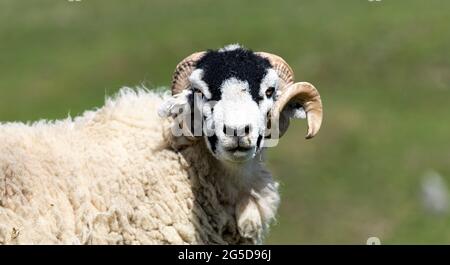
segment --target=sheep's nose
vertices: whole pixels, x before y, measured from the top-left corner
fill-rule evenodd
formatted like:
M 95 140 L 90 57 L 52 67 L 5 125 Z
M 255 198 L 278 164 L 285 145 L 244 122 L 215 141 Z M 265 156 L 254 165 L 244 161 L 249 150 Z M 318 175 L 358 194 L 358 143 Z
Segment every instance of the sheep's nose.
M 249 135 L 251 131 L 251 125 L 249 124 L 239 127 L 239 128 L 235 126 L 229 126 L 225 124 L 224 123 L 223 130 L 224 134 L 228 136 L 235 136 L 244 137 Z

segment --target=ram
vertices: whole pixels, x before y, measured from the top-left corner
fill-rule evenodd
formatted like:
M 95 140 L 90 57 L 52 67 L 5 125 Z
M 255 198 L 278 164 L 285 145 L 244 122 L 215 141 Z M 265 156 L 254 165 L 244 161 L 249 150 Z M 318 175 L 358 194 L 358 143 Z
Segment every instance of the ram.
M 10 244 L 222 244 L 261 243 L 275 217 L 279 202 L 278 185 L 264 165 L 263 154 L 267 147 L 274 145 L 287 129 L 291 118 L 307 118 L 308 124 L 307 138 L 313 137 L 319 130 L 322 119 L 322 105 L 318 91 L 310 83 L 294 83 L 293 71 L 284 60 L 273 54 L 251 51 L 237 45 L 230 45 L 221 49 L 191 54 L 177 65 L 173 78 L 171 95 L 167 92 L 125 88 L 95 111 L 88 111 L 76 118 L 51 122 L 41 121 L 30 125 L 21 123 L 5 123 L 0 125 L 0 243 Z

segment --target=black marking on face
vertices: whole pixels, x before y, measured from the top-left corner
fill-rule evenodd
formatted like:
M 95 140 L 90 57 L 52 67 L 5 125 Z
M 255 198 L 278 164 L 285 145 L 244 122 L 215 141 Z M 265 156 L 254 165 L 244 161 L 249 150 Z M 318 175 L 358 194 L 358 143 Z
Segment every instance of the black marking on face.
M 210 50 L 197 62 L 196 67 L 202 69 L 203 69 L 203 81 L 208 85 L 211 96 L 211 100 L 219 101 L 221 98 L 221 94 L 220 87 L 225 80 L 233 77 L 241 81 L 247 81 L 249 85 L 250 93 L 255 102 L 259 102 L 259 91 L 262 80 L 267 73 L 267 70 L 272 67 L 269 60 L 258 55 L 249 50 L 242 48 L 238 48 L 230 51 L 224 51 Z
M 190 105 L 191 109 L 193 109 L 194 104 L 194 100 L 195 94 L 193 93 L 189 93 L 187 97 L 188 104 Z
M 194 127 L 195 123 L 194 118 L 194 93 L 190 93 L 187 97 L 187 99 L 190 109 L 190 127 L 189 129 L 192 134 L 194 131 Z
M 257 141 L 257 149 L 259 150 L 260 149 L 260 145 L 262 140 L 262 135 L 259 135 Z
M 189 116 L 184 117 L 188 119 L 189 119 L 189 130 L 192 134 L 196 133 L 197 134 L 201 132 L 203 131 L 195 131 L 195 128 L 200 128 L 197 130 L 202 130 L 203 125 L 203 121 L 204 121 L 206 117 L 202 116 L 198 106 L 195 103 L 194 97 L 195 99 L 195 93 L 191 93 L 187 95 L 187 101 L 189 106 L 189 110 L 190 110 Z
M 214 154 L 216 151 L 216 146 L 218 139 L 216 135 L 215 134 L 211 136 L 208 136 L 207 138 L 211 148 L 211 150 Z

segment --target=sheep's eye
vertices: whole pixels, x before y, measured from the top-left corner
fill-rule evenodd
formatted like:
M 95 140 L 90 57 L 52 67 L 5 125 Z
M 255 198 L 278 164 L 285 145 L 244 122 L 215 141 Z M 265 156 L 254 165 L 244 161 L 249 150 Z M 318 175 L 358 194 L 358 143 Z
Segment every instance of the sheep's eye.
M 265 93 L 267 97 L 271 97 L 273 94 L 275 90 L 275 87 L 269 87 L 266 91 Z

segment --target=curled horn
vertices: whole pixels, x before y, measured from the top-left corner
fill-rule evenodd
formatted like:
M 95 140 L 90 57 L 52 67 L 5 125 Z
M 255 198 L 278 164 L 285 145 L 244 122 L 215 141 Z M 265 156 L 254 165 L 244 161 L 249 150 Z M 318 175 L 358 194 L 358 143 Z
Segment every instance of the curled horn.
M 191 74 L 195 69 L 197 61 L 206 53 L 204 52 L 196 52 L 183 59 L 176 67 L 173 75 L 172 80 L 171 92 L 174 97 L 180 96 L 179 94 L 190 87 L 189 78 Z M 182 115 L 176 115 L 175 119 L 177 124 L 181 127 L 184 136 L 189 140 L 194 141 L 198 138 L 194 136 L 193 125 L 191 120 L 188 124 L 186 117 Z
M 192 54 L 184 59 L 179 63 L 178 64 L 174 72 L 172 79 L 172 85 L 171 90 L 173 95 L 179 94 L 181 92 L 185 89 L 189 87 L 189 82 L 188 78 L 192 72 L 195 68 L 195 65 L 198 60 L 206 53 L 204 52 L 197 52 Z
M 312 84 L 305 82 L 294 83 L 294 75 L 290 66 L 280 57 L 273 54 L 262 52 L 258 52 L 257 54 L 269 60 L 273 68 L 281 79 L 282 83 L 279 87 L 280 93 L 270 115 L 272 120 L 271 125 L 273 130 L 277 131 L 280 138 L 285 133 L 289 126 L 289 117 L 283 114 L 283 109 L 289 105 L 296 105 L 300 104 L 304 109 L 306 113 L 308 128 L 306 139 L 309 139 L 315 136 L 319 130 L 322 122 L 323 112 L 322 104 L 319 92 Z

